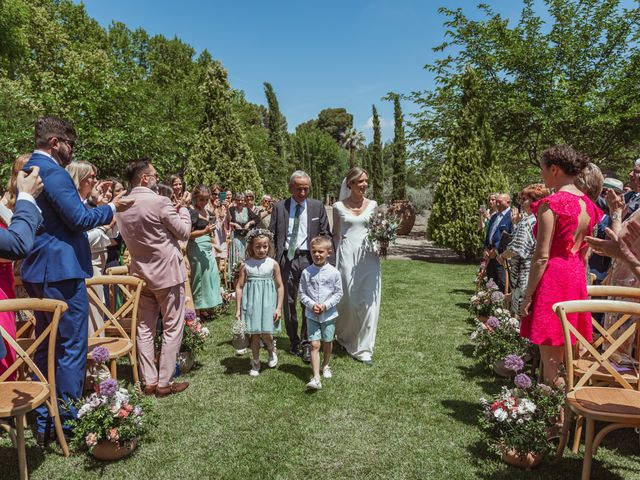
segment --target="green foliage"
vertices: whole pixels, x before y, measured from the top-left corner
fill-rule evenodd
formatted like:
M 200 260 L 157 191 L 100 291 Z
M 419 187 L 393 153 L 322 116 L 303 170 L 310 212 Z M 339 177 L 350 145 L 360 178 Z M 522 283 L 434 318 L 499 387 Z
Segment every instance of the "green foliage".
M 314 126 L 332 136 L 337 143 L 341 143 L 347 131 L 353 127 L 353 116 L 344 108 L 327 108 L 320 112 Z
M 532 0 L 524 0 L 519 20 L 512 24 L 485 4 L 480 5 L 481 18 L 472 19 L 460 9 L 441 8 L 440 12 L 447 16 L 445 25 L 449 39 L 433 50 L 446 54 L 426 68 L 435 74 L 437 87 L 411 96 L 421 109 L 414 119 L 413 142 L 423 160 L 432 166 L 431 173 L 437 173 L 450 147 L 449 131 L 461 110 L 460 80 L 469 64 L 483 81 L 477 93 L 486 103 L 487 122 L 499 147 L 497 158 L 501 169 L 519 186 L 538 179 L 537 163 L 543 150 L 554 143 L 567 143 L 585 151 L 604 169 L 626 169 L 640 146 L 640 50 L 638 44 L 640 32 L 640 7 L 622 8 L 618 0 L 546 0 L 539 6 Z M 541 7 L 547 12 L 536 13 Z
M 286 194 L 287 187 L 286 182 L 290 170 L 285 150 L 286 126 L 286 120 L 279 108 L 279 104 L 274 89 L 270 83 L 266 82 L 264 84 L 268 108 L 265 118 L 268 135 L 269 144 L 274 154 L 269 162 L 258 163 L 262 167 L 260 171 L 264 181 L 265 190 L 271 194 L 279 196 Z
M 383 193 L 384 171 L 382 153 L 381 134 L 380 119 L 375 105 L 372 105 L 373 141 L 371 148 L 371 165 L 369 171 L 371 176 L 370 181 L 372 185 L 373 193 L 373 198 L 379 203 L 383 203 Z
M 208 65 L 201 90 L 204 101 L 204 119 L 185 173 L 185 177 L 188 183 L 202 182 L 210 184 L 216 183 L 235 192 L 239 191 L 252 190 L 258 195 L 262 195 L 262 183 L 255 164 L 252 152 L 247 142 L 240 122 L 232 106 L 232 93 L 227 78 L 227 72 L 218 61 Z
M 341 141 L 341 146 L 346 149 L 349 153 L 349 167 L 352 168 L 355 166 L 355 162 L 356 152 L 364 147 L 365 136 L 354 128 L 349 128 L 342 134 Z
M 393 153 L 393 167 L 392 186 L 393 184 L 392 194 L 393 200 L 402 200 L 406 199 L 406 149 L 404 127 L 403 122 L 403 116 L 400 103 L 400 96 L 397 94 L 390 94 L 390 98 L 394 101 L 394 130 Z
M 459 111 L 459 116 L 451 126 L 449 147 L 435 192 L 433 208 L 427 231 L 430 238 L 440 245 L 448 247 L 462 255 L 472 257 L 477 254 L 482 244 L 482 232 L 478 224 L 478 209 L 491 191 L 508 191 L 498 187 L 501 182 L 498 173 L 496 178 L 491 177 L 496 171 L 492 134 L 486 118 L 486 110 L 482 99 L 478 97 L 479 80 L 475 70 L 469 67 L 462 79 L 462 97 L 460 101 L 462 107 Z

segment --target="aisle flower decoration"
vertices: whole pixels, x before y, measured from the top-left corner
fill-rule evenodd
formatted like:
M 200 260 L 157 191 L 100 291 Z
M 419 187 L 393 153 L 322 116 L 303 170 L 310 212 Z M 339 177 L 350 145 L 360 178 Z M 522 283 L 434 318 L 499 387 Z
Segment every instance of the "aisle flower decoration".
M 525 358 L 531 355 L 532 345 L 528 339 L 520 336 L 518 320 L 512 317 L 506 309 L 499 308 L 484 322 L 478 321 L 476 328 L 469 337 L 475 344 L 474 356 L 488 367 L 493 368 L 499 362 L 514 375 L 524 368 Z
M 381 258 L 386 259 L 388 252 L 389 243 L 395 243 L 397 237 L 397 233 L 400 221 L 396 214 L 383 206 L 378 206 L 366 222 L 368 240 L 373 244 L 377 246 L 378 253 Z
M 194 310 L 190 309 L 185 309 L 185 320 L 183 336 L 180 351 L 195 353 L 203 348 L 206 340 L 210 336 L 210 332 L 208 328 L 202 325 Z
M 504 304 L 504 294 L 500 292 L 495 282 L 491 279 L 478 289 L 478 291 L 470 298 L 470 312 L 475 316 L 484 317 L 492 315 L 497 308 L 501 308 Z
M 153 400 L 149 397 L 139 395 L 135 391 L 120 387 L 116 379 L 107 379 L 94 386 L 94 393 L 74 403 L 77 409 L 77 419 L 65 422 L 73 429 L 73 436 L 70 443 L 73 449 L 88 449 L 91 453 L 95 447 L 102 442 L 109 442 L 120 445 L 124 445 L 137 439 L 145 432 L 152 421 Z
M 503 387 L 501 392 L 494 400 L 481 399 L 483 410 L 479 419 L 481 426 L 487 437 L 487 443 L 491 450 L 502 456 L 506 462 L 522 464 L 528 458 L 530 462 L 540 462 L 544 457 L 554 454 L 555 446 L 549 439 L 550 433 L 559 419 L 565 396 L 563 390 L 550 387 L 544 384 L 534 384 L 533 380 L 525 374 L 519 374 L 515 379 L 516 388 Z M 509 457 L 519 457 L 520 462 L 509 462 Z

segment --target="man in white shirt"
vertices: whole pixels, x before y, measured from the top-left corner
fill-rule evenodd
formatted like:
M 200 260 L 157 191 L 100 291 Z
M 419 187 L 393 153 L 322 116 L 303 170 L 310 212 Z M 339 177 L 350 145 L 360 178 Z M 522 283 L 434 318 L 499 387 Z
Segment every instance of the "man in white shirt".
M 286 331 L 291 343 L 289 352 L 299 356 L 301 347 L 304 362 L 310 362 L 310 349 L 307 337 L 306 321 L 302 320 L 299 334 L 296 307 L 300 277 L 303 271 L 312 263 L 308 244 L 310 239 L 320 236 L 332 237 L 325 208 L 321 201 L 307 198 L 311 187 L 311 180 L 308 174 L 303 171 L 296 171 L 290 176 L 289 187 L 291 197 L 277 203 L 273 208 L 269 229 L 274 234 L 275 260 L 279 263 L 285 288 L 285 297 L 284 314 Z

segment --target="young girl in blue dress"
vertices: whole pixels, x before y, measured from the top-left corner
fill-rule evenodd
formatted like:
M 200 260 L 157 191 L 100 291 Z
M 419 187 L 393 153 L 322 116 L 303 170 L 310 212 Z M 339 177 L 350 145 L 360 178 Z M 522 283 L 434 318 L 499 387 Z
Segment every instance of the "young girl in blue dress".
M 247 234 L 246 259 L 241 268 L 240 273 L 236 286 L 236 319 L 242 321 L 245 325 L 245 332 L 250 335 L 250 342 L 252 353 L 251 368 L 249 374 L 254 377 L 260 374 L 260 340 L 262 339 L 269 353 L 268 366 L 274 368 L 278 361 L 273 335 L 281 330 L 280 320 L 284 295 L 284 290 L 279 265 L 271 256 L 273 252 L 272 234 L 269 230 L 261 229 L 254 229 Z

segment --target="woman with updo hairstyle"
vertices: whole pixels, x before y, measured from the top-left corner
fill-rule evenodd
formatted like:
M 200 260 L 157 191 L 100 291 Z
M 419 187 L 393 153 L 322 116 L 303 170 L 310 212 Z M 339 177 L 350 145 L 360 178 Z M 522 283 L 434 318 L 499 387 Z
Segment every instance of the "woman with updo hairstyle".
M 561 324 L 553 310 L 553 305 L 558 302 L 587 299 L 585 256 L 588 247 L 583 238 L 591 234 L 595 225 L 601 221 L 602 212 L 586 195 L 575 186 L 576 177 L 589 165 L 589 157 L 567 145 L 556 145 L 544 151 L 540 160 L 541 176 L 546 186 L 556 192 L 530 205 L 537 219 L 534 229 L 536 244 L 526 289 L 521 305 L 521 335 L 530 339 L 532 343 L 539 345 L 544 383 L 560 386 L 564 383 L 557 374 L 564 359 L 564 339 Z M 592 341 L 592 326 L 590 313 L 567 314 L 568 319 L 588 341 Z
M 511 298 L 511 311 L 517 314 L 520 308 L 520 304 L 526 288 L 536 242 L 533 231 L 537 218 L 531 213 L 531 204 L 549 195 L 549 189 L 543 184 L 539 183 L 526 186 L 519 195 L 522 214 L 522 218 L 515 226 L 512 238 L 503 253 L 499 255 L 498 261 L 502 263 L 508 260 L 510 268 Z
M 585 194 L 595 203 L 599 198 L 603 188 L 604 181 L 604 177 L 599 167 L 593 163 L 590 162 L 581 173 L 577 175 L 574 182 L 576 187 Z

